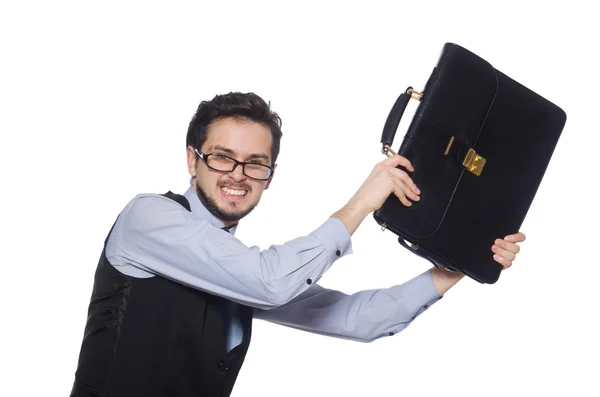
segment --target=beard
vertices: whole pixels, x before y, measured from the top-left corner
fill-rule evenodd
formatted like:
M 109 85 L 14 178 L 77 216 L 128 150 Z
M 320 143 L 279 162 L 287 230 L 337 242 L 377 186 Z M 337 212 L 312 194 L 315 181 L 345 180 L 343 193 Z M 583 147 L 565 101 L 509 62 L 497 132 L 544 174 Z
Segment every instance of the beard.
M 246 209 L 236 209 L 237 204 L 233 203 L 235 207 L 230 210 L 226 210 L 218 206 L 217 202 L 206 193 L 195 180 L 195 186 L 197 194 L 201 202 L 210 213 L 222 221 L 231 222 L 236 222 L 238 221 L 247 215 L 255 208 L 258 203 L 253 203 Z M 246 189 L 250 194 L 251 188 L 250 186 L 239 184 L 241 185 L 234 186 Z M 224 185 L 218 185 L 219 188 Z

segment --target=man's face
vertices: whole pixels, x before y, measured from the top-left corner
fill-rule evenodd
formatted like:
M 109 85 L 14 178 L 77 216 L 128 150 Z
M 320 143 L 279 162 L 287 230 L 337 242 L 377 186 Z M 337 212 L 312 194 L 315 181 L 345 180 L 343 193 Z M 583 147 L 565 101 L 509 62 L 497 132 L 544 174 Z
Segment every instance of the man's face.
M 209 211 L 227 225 L 234 224 L 249 213 L 257 205 L 264 190 L 268 188 L 272 178 L 267 181 L 260 181 L 250 178 L 243 174 L 242 166 L 238 165 L 233 172 L 221 172 L 210 169 L 202 159 L 196 159 L 196 153 L 190 145 L 187 149 L 188 155 L 188 168 L 200 200 Z M 268 128 L 256 122 L 227 118 L 211 124 L 208 131 L 207 139 L 199 151 L 204 154 L 222 154 L 240 161 L 259 161 L 266 165 L 271 165 L 272 134 Z

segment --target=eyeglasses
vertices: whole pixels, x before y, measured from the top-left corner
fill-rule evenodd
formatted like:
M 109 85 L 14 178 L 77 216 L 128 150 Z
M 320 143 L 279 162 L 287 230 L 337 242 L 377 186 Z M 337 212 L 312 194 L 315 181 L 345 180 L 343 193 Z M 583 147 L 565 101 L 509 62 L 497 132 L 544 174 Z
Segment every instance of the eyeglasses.
M 268 180 L 272 175 L 274 171 L 272 167 L 259 163 L 255 160 L 248 162 L 240 162 L 226 155 L 213 153 L 206 154 L 202 153 L 195 149 L 196 154 L 206 163 L 208 167 L 216 171 L 223 172 L 233 172 L 238 165 L 242 165 L 242 171 L 244 175 L 255 180 L 264 181 Z

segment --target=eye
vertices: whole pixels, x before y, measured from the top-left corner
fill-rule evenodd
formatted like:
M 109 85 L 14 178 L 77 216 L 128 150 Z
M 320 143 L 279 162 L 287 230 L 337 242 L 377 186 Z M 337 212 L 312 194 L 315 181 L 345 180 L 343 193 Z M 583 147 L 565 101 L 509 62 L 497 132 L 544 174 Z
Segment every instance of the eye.
M 251 164 L 264 165 L 261 161 L 257 160 L 254 160 L 250 161 Z

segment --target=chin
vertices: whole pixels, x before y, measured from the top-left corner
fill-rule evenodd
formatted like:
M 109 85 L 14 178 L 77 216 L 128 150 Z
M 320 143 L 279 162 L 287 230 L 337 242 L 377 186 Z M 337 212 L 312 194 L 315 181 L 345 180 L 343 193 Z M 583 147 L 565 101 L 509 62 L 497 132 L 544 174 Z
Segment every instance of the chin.
M 196 189 L 199 198 L 203 205 L 215 216 L 223 221 L 232 222 L 236 222 L 238 221 L 250 213 L 258 203 L 258 200 L 252 201 L 253 197 L 249 194 L 245 196 L 238 198 L 225 197 L 219 188 L 212 198 L 211 196 L 205 194 L 203 189 L 197 184 Z
M 235 220 L 240 220 L 252 212 L 258 203 L 259 202 L 254 202 L 256 203 L 247 204 L 249 205 L 239 206 L 239 205 L 234 208 L 229 207 L 229 211 L 225 211 L 231 218 L 235 217 L 237 219 Z

